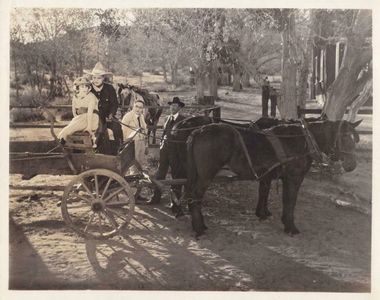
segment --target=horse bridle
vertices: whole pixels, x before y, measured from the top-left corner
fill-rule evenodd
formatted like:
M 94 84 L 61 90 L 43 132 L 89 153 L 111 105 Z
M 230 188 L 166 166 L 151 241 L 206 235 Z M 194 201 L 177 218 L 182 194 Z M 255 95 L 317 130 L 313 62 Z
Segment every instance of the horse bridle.
M 338 159 L 340 159 L 340 154 L 347 154 L 352 155 L 352 152 L 350 152 L 342 150 L 341 139 L 342 136 L 348 136 L 352 134 L 354 139 L 354 141 L 356 144 L 359 140 L 359 136 L 358 134 L 354 129 L 352 133 L 351 132 L 347 132 L 341 133 L 341 129 L 343 124 L 343 120 L 342 119 L 339 123 L 338 129 L 335 135 L 334 141 L 331 153 L 333 155 Z

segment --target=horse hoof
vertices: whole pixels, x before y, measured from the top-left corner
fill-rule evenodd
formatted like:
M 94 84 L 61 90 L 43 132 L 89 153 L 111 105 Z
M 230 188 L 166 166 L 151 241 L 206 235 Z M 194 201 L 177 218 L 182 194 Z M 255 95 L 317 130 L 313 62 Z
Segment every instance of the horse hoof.
M 264 213 L 256 213 L 256 216 L 260 219 L 258 220 L 263 221 L 267 219 L 272 216 L 272 213 L 268 211 Z
M 296 228 L 295 227 L 291 229 L 284 229 L 285 233 L 287 233 L 290 237 L 294 237 L 293 236 L 298 234 L 301 232 Z

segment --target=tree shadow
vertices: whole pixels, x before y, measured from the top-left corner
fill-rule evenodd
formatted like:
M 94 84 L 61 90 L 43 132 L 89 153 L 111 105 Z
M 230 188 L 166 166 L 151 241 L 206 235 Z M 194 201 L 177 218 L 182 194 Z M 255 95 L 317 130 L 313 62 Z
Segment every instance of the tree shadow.
M 247 243 L 251 233 L 238 235 L 209 220 L 209 231 L 207 236 L 197 240 L 189 233 L 191 229 L 189 215 L 177 221 L 170 216 L 166 210 L 159 207 L 147 207 L 143 206 L 136 212 L 133 224 L 117 240 L 99 241 L 89 240 L 85 241 L 87 257 L 97 276 L 107 289 L 138 290 L 166 290 L 209 291 L 243 290 L 278 291 L 297 291 L 368 292 L 368 286 L 339 281 L 319 271 L 278 252 L 277 248 L 252 240 L 252 243 Z M 224 245 L 221 249 L 219 239 L 225 239 Z M 282 236 L 283 232 L 274 232 L 274 236 Z M 303 277 L 300 281 L 300 273 Z
M 23 232 L 22 227 L 16 224 L 11 215 L 9 217 L 9 240 L 10 246 L 9 251 L 9 289 L 16 290 L 28 290 L 51 289 L 56 288 L 59 283 L 59 281 L 53 273 L 51 273 L 39 255 Z M 29 267 L 26 271 L 24 267 L 26 265 Z

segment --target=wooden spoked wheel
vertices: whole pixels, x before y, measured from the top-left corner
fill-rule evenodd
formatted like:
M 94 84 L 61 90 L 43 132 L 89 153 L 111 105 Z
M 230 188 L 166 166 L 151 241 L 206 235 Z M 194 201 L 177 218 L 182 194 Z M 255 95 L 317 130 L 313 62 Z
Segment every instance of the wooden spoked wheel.
M 104 169 L 93 169 L 84 172 L 78 175 L 69 183 L 65 189 L 61 205 L 61 210 L 63 218 L 68 226 L 82 236 L 89 238 L 108 238 L 114 236 L 125 226 L 130 222 L 133 216 L 135 203 L 134 195 L 129 186 L 122 176 L 112 171 Z

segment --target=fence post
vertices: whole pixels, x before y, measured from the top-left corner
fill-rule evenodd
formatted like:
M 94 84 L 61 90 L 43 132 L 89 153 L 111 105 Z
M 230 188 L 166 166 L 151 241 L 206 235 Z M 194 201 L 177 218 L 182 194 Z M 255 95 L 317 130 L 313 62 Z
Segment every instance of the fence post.
M 212 115 L 214 119 L 221 119 L 221 108 L 222 107 L 218 106 L 213 109 L 213 113 Z
M 298 104 L 297 106 L 297 115 L 299 119 L 302 118 L 301 108 Z

